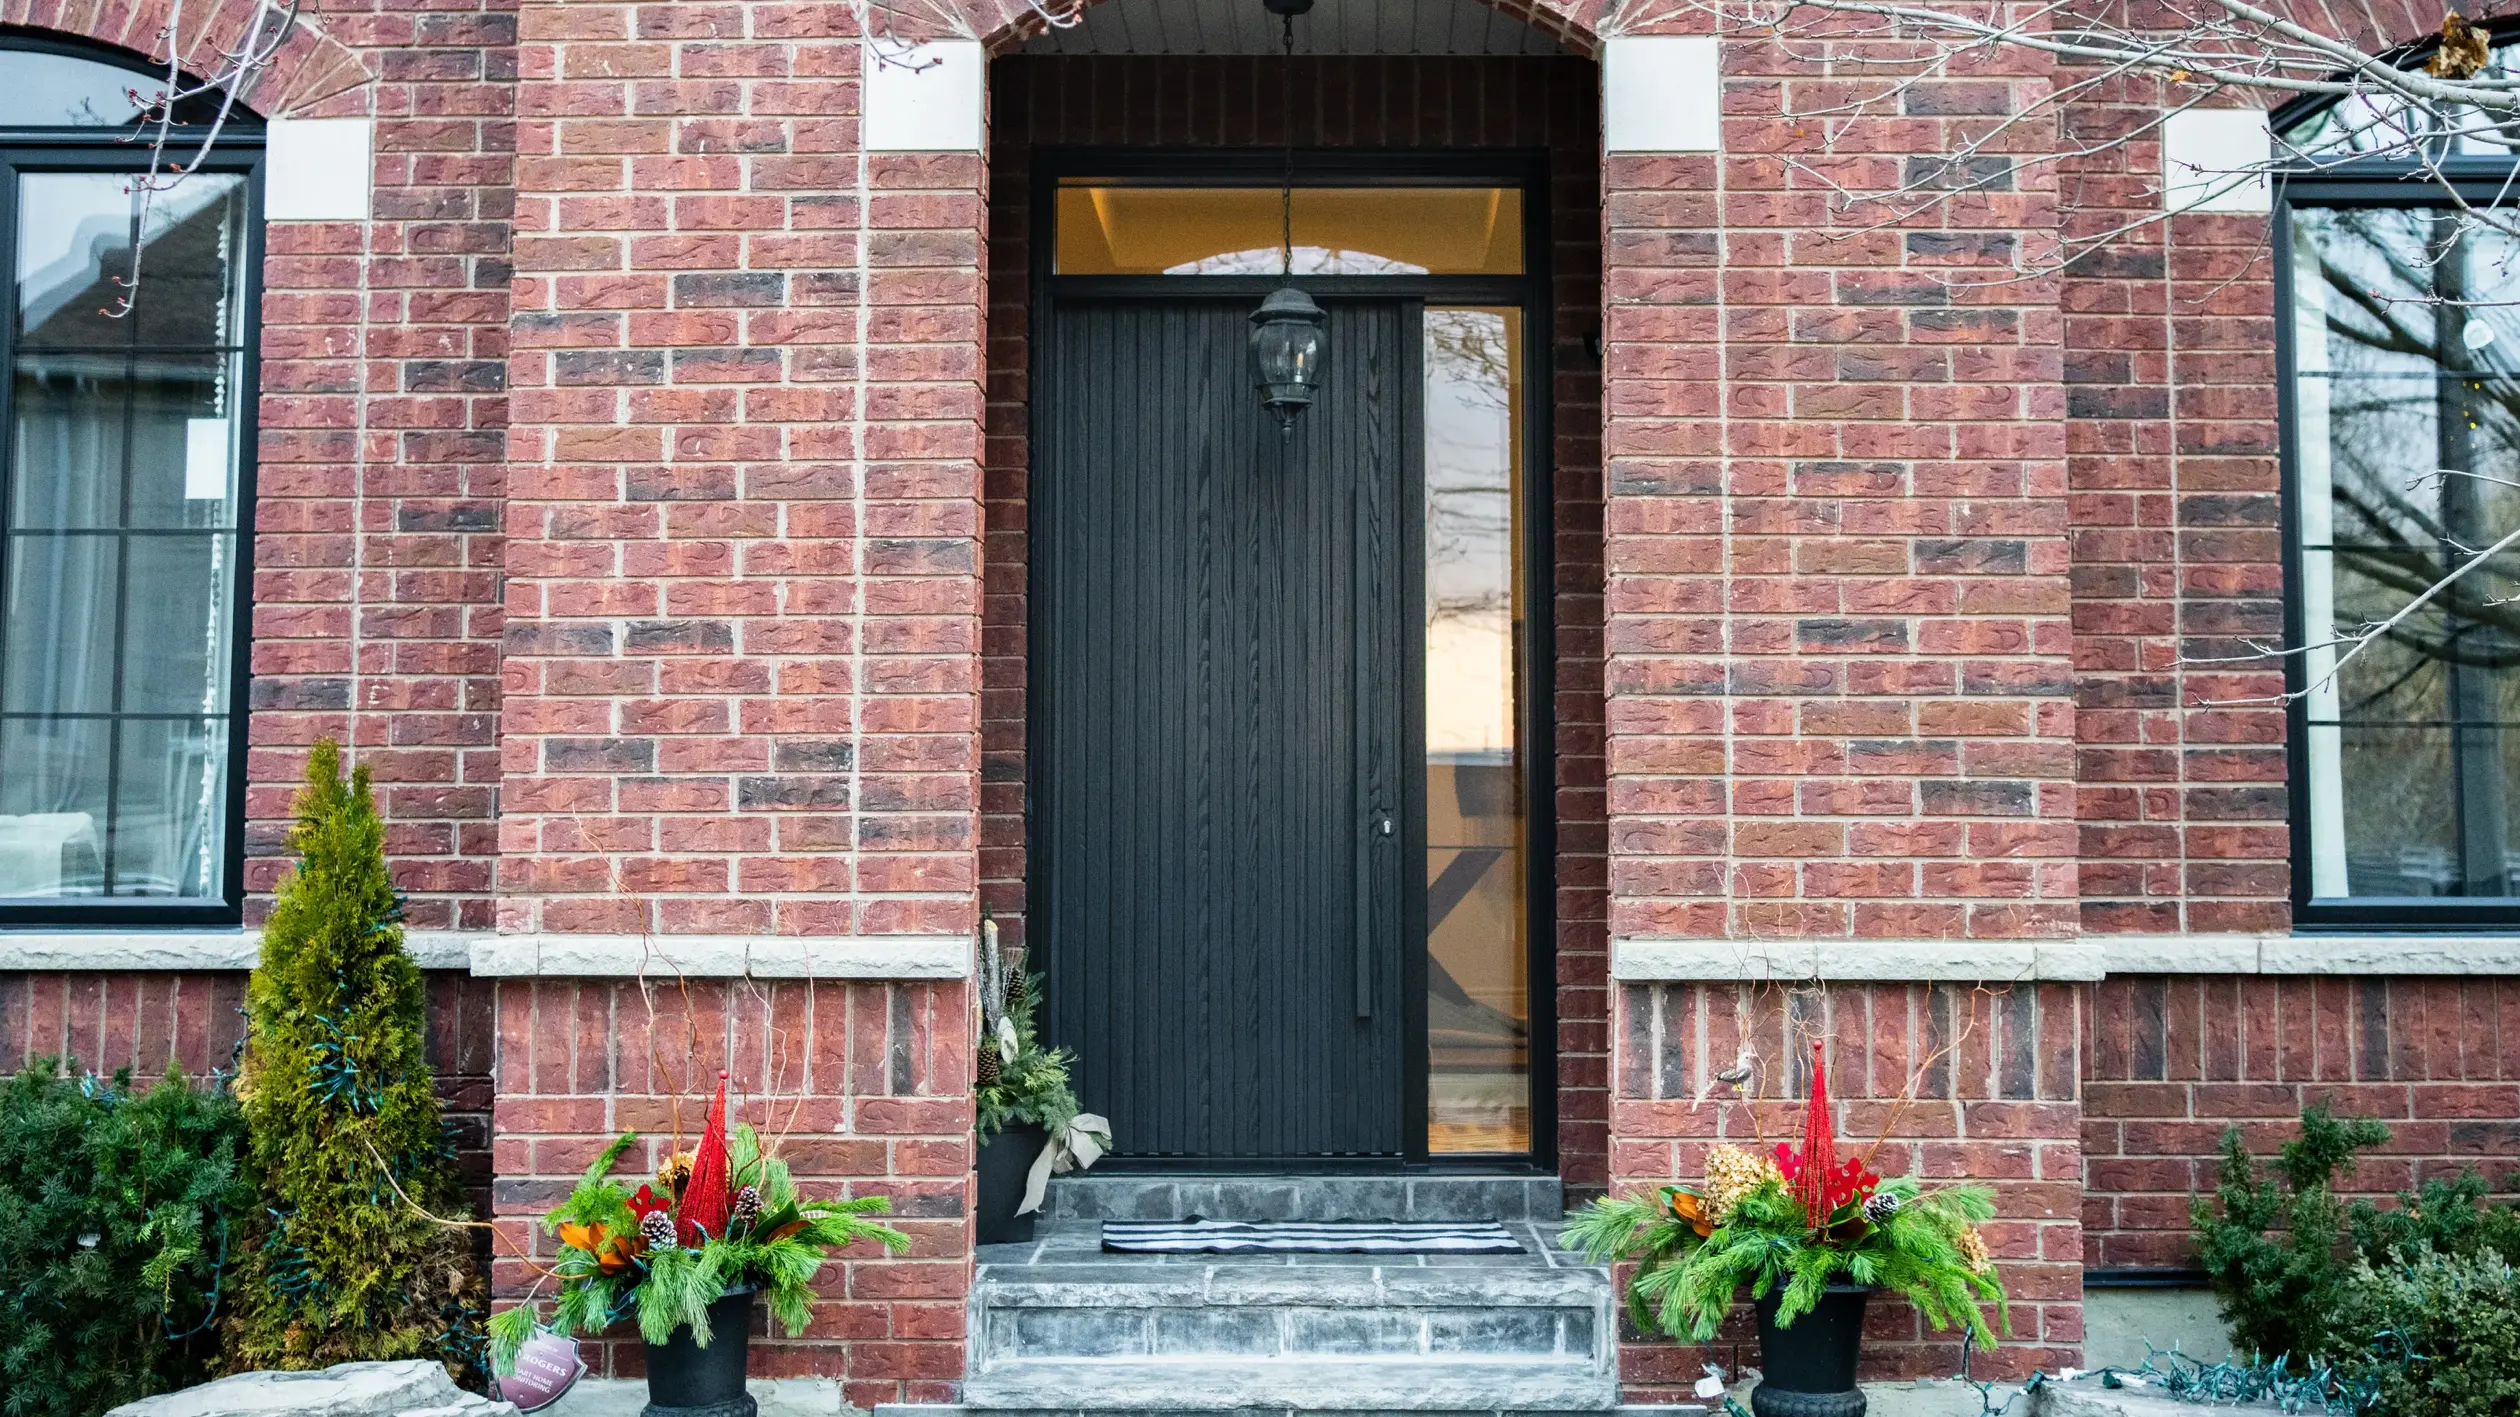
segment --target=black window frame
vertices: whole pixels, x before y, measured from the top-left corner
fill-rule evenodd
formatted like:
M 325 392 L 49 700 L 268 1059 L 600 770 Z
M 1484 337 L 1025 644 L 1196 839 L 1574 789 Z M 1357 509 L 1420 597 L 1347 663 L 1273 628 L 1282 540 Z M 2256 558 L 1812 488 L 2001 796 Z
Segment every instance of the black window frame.
M 2293 221 L 2296 207 L 2405 209 L 2450 206 L 2451 195 L 2488 205 L 2509 203 L 2519 157 L 2446 156 L 2432 172 L 2402 159 L 2358 159 L 2310 162 L 2274 179 L 2269 241 L 2273 278 L 2280 475 L 2279 486 L 2285 644 L 2309 644 L 2305 599 L 2306 555 L 2302 539 L 2300 461 L 2294 320 Z M 2312 828 L 2308 788 L 2308 668 L 2303 655 L 2289 654 L 2283 660 L 2287 692 L 2285 760 L 2292 922 L 2294 933 L 2487 933 L 2520 931 L 2520 896 L 2312 897 Z M 2317 111 L 2317 104 L 2289 106 L 2272 116 L 2275 133 Z
M 234 616 L 230 648 L 222 898 L 118 896 L 0 899 L 0 928 L 103 929 L 122 927 L 216 927 L 242 924 L 254 586 L 264 243 L 264 120 L 238 106 L 207 153 L 200 151 L 210 129 L 200 125 L 171 126 L 156 159 L 158 171 L 182 163 L 192 172 L 240 174 L 245 179 L 237 395 Z M 19 176 L 20 172 L 144 172 L 151 167 L 154 129 L 0 126 L 0 269 L 16 272 Z M 58 53 L 149 73 L 149 61 L 126 52 L 13 30 L 0 33 L 0 48 Z M 8 525 L 15 418 L 15 378 L 0 379 L 0 528 Z M 16 322 L 13 314 L 0 324 L 0 369 L 15 369 Z M 9 536 L 0 535 L 0 586 L 6 585 Z M 147 299 L 145 267 L 139 299 Z

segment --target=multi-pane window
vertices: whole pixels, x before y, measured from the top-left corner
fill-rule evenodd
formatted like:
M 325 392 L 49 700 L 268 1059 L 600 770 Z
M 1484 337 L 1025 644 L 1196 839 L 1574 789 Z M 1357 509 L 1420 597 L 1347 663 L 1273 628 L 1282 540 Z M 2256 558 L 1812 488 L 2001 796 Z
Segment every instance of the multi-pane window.
M 246 505 L 245 450 L 254 398 L 248 377 L 253 236 L 250 167 L 212 162 L 159 191 L 141 191 L 146 142 L 83 142 L 65 138 L 0 151 L 0 221 L 14 274 L 0 491 L 0 919 L 96 919 L 99 906 L 231 911 L 236 898 L 237 738 Z M 131 105 L 99 115 L 115 94 L 97 70 L 148 91 L 164 83 L 82 58 L 0 51 L 0 77 L 17 85 L 1 105 L 109 128 L 129 122 Z
M 2520 896 L 2520 591 L 2520 553 L 2480 555 L 2520 528 L 2520 307 L 2520 242 L 2443 205 L 2294 205 L 2291 212 L 2294 517 L 2299 539 L 2303 796 L 2310 900 Z M 2356 636 L 2399 615 L 2445 578 L 2448 586 L 2355 654 Z

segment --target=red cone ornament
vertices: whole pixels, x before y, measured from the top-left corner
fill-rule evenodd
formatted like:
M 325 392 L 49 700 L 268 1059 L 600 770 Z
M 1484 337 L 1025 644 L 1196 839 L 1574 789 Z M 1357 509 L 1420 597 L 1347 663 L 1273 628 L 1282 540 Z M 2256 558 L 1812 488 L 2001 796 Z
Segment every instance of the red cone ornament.
M 722 1071 L 703 1135 L 697 1147 L 677 1218 L 682 1243 L 689 1246 L 725 1236 L 731 1209 L 731 1170 L 726 1138 L 726 1073 Z
M 1822 1225 L 1830 1212 L 1829 1193 L 1832 1174 L 1838 1167 L 1825 1069 L 1825 1054 L 1821 1045 L 1815 1042 L 1811 1090 L 1807 1101 L 1799 1172 L 1794 1178 L 1794 1191 L 1806 1209 L 1807 1223 L 1815 1227 Z

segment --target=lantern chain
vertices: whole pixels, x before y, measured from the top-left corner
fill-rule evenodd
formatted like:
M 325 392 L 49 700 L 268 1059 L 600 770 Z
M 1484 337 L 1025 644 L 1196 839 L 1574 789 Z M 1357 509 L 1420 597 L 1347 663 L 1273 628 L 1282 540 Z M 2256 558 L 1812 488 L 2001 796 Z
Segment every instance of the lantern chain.
M 1294 115 L 1291 98 L 1291 76 L 1294 42 L 1294 13 L 1290 10 L 1282 14 L 1281 121 L 1283 127 L 1281 205 L 1281 279 L 1291 278 L 1292 246 L 1291 199 L 1294 170 Z

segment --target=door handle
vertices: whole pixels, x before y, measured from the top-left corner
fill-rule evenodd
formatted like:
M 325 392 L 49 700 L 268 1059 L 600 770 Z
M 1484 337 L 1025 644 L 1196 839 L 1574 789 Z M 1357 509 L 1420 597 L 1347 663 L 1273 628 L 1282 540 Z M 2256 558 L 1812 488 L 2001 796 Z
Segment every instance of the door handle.
M 1391 813 L 1378 809 L 1369 811 L 1365 846 L 1356 863 L 1354 945 L 1355 1017 L 1368 1020 L 1374 1015 L 1374 973 L 1376 934 L 1373 906 L 1372 881 L 1377 862 L 1375 844 L 1396 838 L 1396 824 Z

